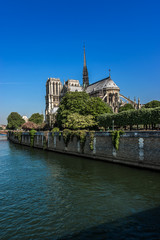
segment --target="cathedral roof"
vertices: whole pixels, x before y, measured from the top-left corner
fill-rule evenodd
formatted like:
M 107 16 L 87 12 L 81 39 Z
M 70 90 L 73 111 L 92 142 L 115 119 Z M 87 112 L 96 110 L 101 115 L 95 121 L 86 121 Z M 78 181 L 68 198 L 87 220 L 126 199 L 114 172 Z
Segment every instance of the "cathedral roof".
M 103 89 L 113 89 L 120 90 L 119 88 L 110 77 L 106 77 L 108 78 L 103 79 L 92 84 L 87 87 L 86 91 L 87 93 L 91 93 L 93 91 L 97 91 Z

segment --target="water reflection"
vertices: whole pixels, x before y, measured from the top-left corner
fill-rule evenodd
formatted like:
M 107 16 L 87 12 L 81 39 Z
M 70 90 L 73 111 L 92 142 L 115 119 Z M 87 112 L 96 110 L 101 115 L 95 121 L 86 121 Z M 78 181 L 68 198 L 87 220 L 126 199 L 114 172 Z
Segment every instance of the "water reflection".
M 64 236 L 59 239 L 63 240 L 71 240 L 96 239 L 101 240 L 106 239 L 115 240 L 120 239 L 118 240 L 131 239 L 149 239 L 147 240 L 159 239 L 160 233 L 159 223 L 160 217 L 160 207 L 159 207 L 151 209 L 136 214 L 134 214 L 128 217 L 117 219 L 116 221 L 110 222 L 95 226 L 91 228 L 88 228 L 80 232 L 73 234 L 72 233 L 68 235 Z
M 115 229 L 118 224 L 119 233 L 122 226 L 121 222 L 125 221 L 125 225 L 131 215 L 136 215 L 156 208 L 159 209 L 160 201 L 160 177 L 159 173 L 140 169 L 135 169 L 103 162 L 90 160 L 72 156 L 59 154 L 36 149 L 5 142 L 0 144 L 0 153 L 5 153 L 0 160 L 0 191 L 1 207 L 0 212 L 1 216 L 0 221 L 2 225 L 2 235 L 4 239 L 21 239 L 25 237 L 35 239 L 47 238 L 52 239 L 58 239 L 73 236 L 75 240 L 75 232 L 81 240 L 84 235 L 90 233 L 96 229 L 99 233 L 102 228 L 102 233 L 106 234 L 105 229 L 109 229 L 110 223 L 114 223 L 112 228 Z M 133 223 L 133 230 L 137 226 L 136 219 Z M 106 238 L 96 238 L 100 240 Z

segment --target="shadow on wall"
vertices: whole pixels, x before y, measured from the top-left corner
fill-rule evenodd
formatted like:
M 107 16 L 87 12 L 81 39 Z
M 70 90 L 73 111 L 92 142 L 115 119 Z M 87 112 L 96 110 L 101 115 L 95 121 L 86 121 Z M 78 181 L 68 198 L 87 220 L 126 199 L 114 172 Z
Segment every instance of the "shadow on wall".
M 160 207 L 156 207 L 158 208 L 155 208 L 138 213 L 125 218 L 122 218 L 116 221 L 110 223 L 106 223 L 90 228 L 84 230 L 78 233 L 61 237 L 59 240 L 90 240 L 88 239 L 97 240 L 105 240 L 103 239 L 112 240 L 123 240 L 128 239 L 133 240 L 137 239 L 138 240 L 143 239 L 147 240 L 160 239 Z

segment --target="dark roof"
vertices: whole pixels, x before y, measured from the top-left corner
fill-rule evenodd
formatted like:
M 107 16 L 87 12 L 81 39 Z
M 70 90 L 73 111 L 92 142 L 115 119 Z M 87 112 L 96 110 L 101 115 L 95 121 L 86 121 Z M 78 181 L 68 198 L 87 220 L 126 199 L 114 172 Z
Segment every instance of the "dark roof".
M 89 85 L 86 90 L 87 93 L 89 93 L 93 91 L 97 91 L 105 88 L 106 90 L 106 88 L 110 89 L 111 88 L 120 90 L 119 89 L 119 88 L 110 77 L 106 77 L 108 78 L 105 78 L 94 83 Z

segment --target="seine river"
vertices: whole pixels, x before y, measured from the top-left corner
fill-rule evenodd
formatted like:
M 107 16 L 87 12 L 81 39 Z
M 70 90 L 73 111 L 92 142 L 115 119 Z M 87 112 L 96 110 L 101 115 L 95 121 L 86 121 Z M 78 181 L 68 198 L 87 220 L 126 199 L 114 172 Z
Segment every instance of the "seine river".
M 1 139 L 0 144 L 0 239 L 23 239 L 91 239 L 148 239 L 160 239 L 160 173 L 117 165 L 66 155 L 57 154 L 50 152 L 17 145 Z

